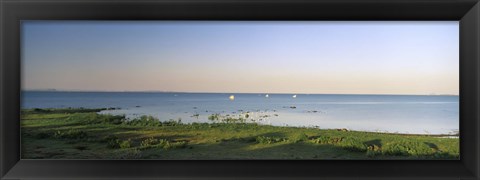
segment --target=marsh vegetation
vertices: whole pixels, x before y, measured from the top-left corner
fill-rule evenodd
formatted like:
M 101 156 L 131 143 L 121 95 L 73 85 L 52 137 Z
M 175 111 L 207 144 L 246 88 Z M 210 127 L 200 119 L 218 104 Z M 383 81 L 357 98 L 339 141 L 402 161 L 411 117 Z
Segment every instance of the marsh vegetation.
M 265 125 L 247 122 L 242 118 L 229 117 L 213 114 L 208 117 L 211 123 L 184 123 L 180 120 L 160 121 L 156 117 L 145 116 L 129 119 L 122 115 L 97 114 L 103 109 L 23 109 L 21 118 L 22 130 L 22 158 L 27 159 L 459 159 L 459 138 L 441 138 L 429 135 L 408 135 L 370 132 L 351 131 L 344 129 L 324 129 L 300 127 L 285 127 Z

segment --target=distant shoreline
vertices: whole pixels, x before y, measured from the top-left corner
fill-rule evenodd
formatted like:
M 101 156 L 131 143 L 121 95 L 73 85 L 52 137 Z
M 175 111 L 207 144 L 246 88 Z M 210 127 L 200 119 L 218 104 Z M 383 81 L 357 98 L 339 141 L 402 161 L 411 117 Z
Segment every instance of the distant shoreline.
M 176 94 L 174 93 L 183 94 L 259 94 L 266 95 L 264 94 L 279 95 L 290 95 L 294 94 L 299 95 L 358 95 L 373 96 L 371 95 L 378 96 L 458 96 L 460 95 L 452 94 L 341 94 L 319 93 L 272 93 L 254 92 L 250 93 L 244 92 L 192 92 L 170 91 L 100 91 L 94 90 L 90 91 L 76 90 L 21 90 L 21 92 L 53 92 L 76 93 L 165 93 Z

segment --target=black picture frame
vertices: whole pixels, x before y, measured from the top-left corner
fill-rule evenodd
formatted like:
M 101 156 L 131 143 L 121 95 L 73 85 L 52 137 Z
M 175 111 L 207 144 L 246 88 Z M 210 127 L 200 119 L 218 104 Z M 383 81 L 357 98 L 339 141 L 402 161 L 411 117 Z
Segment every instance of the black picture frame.
M 480 175 L 479 107 L 480 35 L 480 5 L 477 0 L 290 0 L 116 0 L 0 0 L 1 32 L 0 69 L 0 179 L 128 179 L 256 179 L 451 179 L 462 180 L 479 179 Z M 460 26 L 460 160 L 443 161 L 439 160 L 375 160 L 369 161 L 351 160 L 267 160 L 179 161 L 153 160 L 20 160 L 20 153 L 20 54 L 20 24 L 21 20 L 275 20 L 433 20 L 459 20 Z

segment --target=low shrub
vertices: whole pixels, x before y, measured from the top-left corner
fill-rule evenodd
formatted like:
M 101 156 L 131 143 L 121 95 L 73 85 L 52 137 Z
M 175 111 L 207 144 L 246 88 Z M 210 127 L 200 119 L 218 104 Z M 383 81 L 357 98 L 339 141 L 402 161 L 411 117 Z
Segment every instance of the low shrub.
M 117 138 L 113 138 L 111 139 L 107 142 L 107 146 L 108 148 L 117 149 L 126 149 L 132 147 L 132 143 L 131 139 L 125 140 L 121 140 Z
M 244 123 L 247 121 L 243 118 L 236 118 L 229 117 L 222 119 L 221 122 L 226 123 Z
M 161 123 L 158 118 L 152 117 L 154 116 L 149 116 L 143 115 L 143 116 L 125 122 L 125 124 L 129 125 L 138 126 L 161 126 Z
M 216 121 L 220 119 L 220 114 L 210 114 L 212 115 L 208 116 L 208 119 L 212 121 Z
M 98 120 L 102 123 L 112 124 L 117 125 L 121 124 L 126 121 L 125 115 L 116 115 L 104 114 L 106 115 L 102 115 L 100 119 Z
M 257 138 L 256 136 L 256 142 L 260 144 L 271 144 L 280 142 L 284 142 L 288 140 L 287 138 L 279 137 L 262 136 L 258 136 Z
M 174 149 L 185 148 L 187 146 L 187 142 L 183 141 L 180 141 L 178 142 L 169 143 L 171 144 L 166 148 L 164 146 L 164 149 Z
M 159 143 L 160 142 L 156 139 L 152 137 L 146 139 L 142 141 L 141 140 L 140 147 L 143 148 L 150 148 L 150 147 L 155 145 Z
M 53 135 L 54 138 L 61 139 L 71 139 L 75 140 L 84 139 L 88 137 L 88 135 L 85 131 L 77 130 L 69 130 L 65 131 L 56 131 Z
M 407 156 L 411 155 L 416 156 L 425 156 L 434 155 L 436 152 L 436 150 L 423 143 L 418 142 L 414 141 L 394 141 L 396 142 L 391 142 L 387 143 L 382 146 L 382 150 L 383 154 L 387 155 L 402 156 Z
M 170 119 L 169 121 L 161 122 L 160 121 L 161 125 L 162 126 L 174 126 L 181 125 L 182 123 L 181 118 L 180 118 L 177 120 Z
M 129 120 L 124 121 L 123 124 L 128 125 L 137 126 L 150 127 L 169 126 L 176 126 L 182 124 L 180 117 L 178 120 L 171 120 L 163 122 L 159 120 L 159 119 L 152 116 L 148 116 L 144 115 L 141 117 Z
M 366 152 L 367 150 L 367 145 L 366 145 L 361 141 L 355 138 L 349 137 L 341 139 L 341 141 L 337 144 L 340 146 L 349 151 L 356 152 Z
M 323 136 L 319 136 L 314 138 L 313 138 L 310 140 L 314 143 L 321 144 L 337 144 L 341 142 L 345 138 L 343 137 L 335 137 Z
M 132 142 L 129 138 L 128 140 L 121 141 L 119 144 L 119 147 L 122 149 L 130 148 L 132 145 L 131 146 Z
M 308 140 L 308 136 L 304 133 L 297 133 L 295 134 L 290 138 L 293 143 L 301 142 L 306 141 Z
M 176 142 L 171 142 L 165 139 L 160 139 L 158 142 L 157 146 L 164 149 L 172 149 L 181 148 L 185 148 L 187 144 L 188 143 L 184 141 Z
M 249 116 L 245 116 L 245 118 L 241 117 L 236 118 L 232 117 L 231 116 L 227 114 L 226 116 L 222 116 L 219 114 L 212 114 L 207 118 L 211 121 L 212 121 L 216 123 L 244 123 L 246 122 L 246 118 L 250 117 Z
M 140 144 L 140 148 L 142 149 L 155 148 L 172 149 L 181 148 L 185 148 L 187 144 L 187 142 L 183 141 L 176 142 L 172 142 L 165 139 L 158 139 L 151 137 L 150 138 L 144 139 Z
M 367 155 L 369 157 L 374 157 L 378 155 L 381 155 L 382 153 L 381 147 L 374 144 L 375 145 L 369 145 L 367 148 L 366 156 Z

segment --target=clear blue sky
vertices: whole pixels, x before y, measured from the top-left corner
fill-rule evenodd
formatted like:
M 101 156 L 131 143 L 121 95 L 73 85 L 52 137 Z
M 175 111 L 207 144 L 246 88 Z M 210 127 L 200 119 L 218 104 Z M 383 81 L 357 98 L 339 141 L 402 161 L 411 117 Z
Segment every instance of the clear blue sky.
M 41 89 L 119 91 L 158 91 L 296 93 L 394 94 L 459 94 L 459 30 L 458 21 L 398 22 L 294 22 L 162 21 L 23 21 L 22 26 L 22 90 Z

